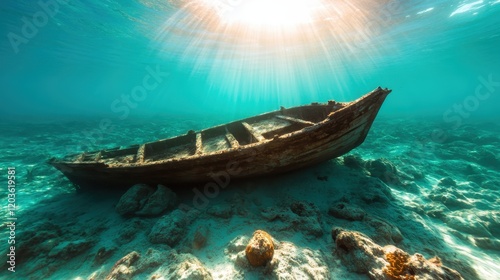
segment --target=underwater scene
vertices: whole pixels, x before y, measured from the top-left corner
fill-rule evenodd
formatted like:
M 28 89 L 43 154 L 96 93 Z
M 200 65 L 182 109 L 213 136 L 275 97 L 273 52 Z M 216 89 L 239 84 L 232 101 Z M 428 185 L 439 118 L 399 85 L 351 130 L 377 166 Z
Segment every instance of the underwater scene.
M 500 279 L 500 0 L 132 0 L 59 0 L 19 1 L 7 0 L 0 2 L 0 150 L 0 253 L 0 279 L 407 279 Z

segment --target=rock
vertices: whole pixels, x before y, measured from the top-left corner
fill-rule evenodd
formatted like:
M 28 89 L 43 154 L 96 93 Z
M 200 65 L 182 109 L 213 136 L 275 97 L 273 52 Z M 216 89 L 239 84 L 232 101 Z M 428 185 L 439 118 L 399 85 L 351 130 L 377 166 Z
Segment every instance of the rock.
M 147 237 L 151 243 L 163 243 L 173 247 L 186 235 L 188 223 L 190 222 L 187 214 L 181 210 L 177 209 L 168 214 L 164 216 L 158 220 Z
M 365 162 L 365 168 L 370 172 L 371 176 L 376 177 L 380 179 L 384 182 L 390 184 L 399 184 L 400 181 L 397 169 L 393 164 L 393 163 L 386 159 L 382 159 L 370 160 Z
M 467 200 L 468 199 L 456 191 L 453 190 L 447 191 L 443 189 L 439 188 L 437 190 L 433 190 L 431 194 L 428 195 L 428 198 L 434 201 L 443 203 L 443 204 L 449 208 L 460 209 L 468 208 L 472 208 L 474 206 Z
M 135 237 L 137 233 L 145 228 L 145 222 L 137 218 L 133 218 L 135 219 L 129 219 L 124 221 L 121 228 L 119 229 L 118 234 L 118 236 L 113 240 L 119 245 L 123 245 L 128 243 L 132 241 Z
M 386 221 L 376 217 L 369 216 L 365 218 L 366 223 L 374 229 L 376 233 L 376 237 L 372 238 L 378 242 L 382 242 L 386 244 L 395 243 L 397 244 L 403 240 L 403 237 L 399 229 L 395 226 Z
M 432 202 L 424 205 L 425 213 L 426 214 L 431 217 L 443 220 L 446 216 L 449 211 L 449 210 L 446 206 L 441 203 L 437 202 Z
M 223 204 L 221 205 L 215 205 L 211 207 L 207 210 L 207 213 L 211 215 L 219 218 L 228 219 L 232 217 L 233 213 L 233 211 L 230 205 Z
M 448 187 L 455 187 L 457 186 L 456 181 L 449 177 L 446 177 L 441 179 L 440 180 L 438 183 L 439 186 Z
M 244 243 L 248 238 L 244 236 L 240 236 L 233 239 L 226 248 L 225 252 L 234 263 L 240 277 L 235 279 L 254 279 L 249 275 L 245 275 L 246 272 L 256 272 L 263 275 L 259 278 L 266 279 L 330 279 L 330 273 L 325 261 L 323 253 L 319 250 L 313 250 L 300 248 L 289 242 L 282 242 L 274 241 L 274 255 L 271 261 L 265 266 L 254 267 L 250 263 L 246 255 Z
M 493 250 L 500 251 L 500 240 L 496 239 L 489 238 L 485 237 L 475 237 L 477 238 L 473 238 L 475 245 L 480 248 Z
M 275 222 L 277 230 L 283 231 L 298 230 L 302 232 L 306 235 L 306 238 L 315 238 L 320 237 L 324 234 L 320 219 L 321 217 L 318 209 L 313 203 L 299 202 L 294 202 L 279 207 L 275 206 L 265 208 L 260 211 L 261 214 L 266 220 Z
M 131 279 L 136 272 L 136 267 L 132 266 L 139 260 L 140 256 L 136 251 L 132 251 L 132 252 L 128 254 L 116 262 L 111 271 L 107 276 L 105 280 L 127 280 Z
M 470 209 L 472 210 L 464 210 L 454 211 L 450 213 L 444 217 L 444 221 L 448 226 L 461 232 L 471 234 L 477 237 L 487 237 L 491 236 L 488 226 L 488 222 L 481 219 L 479 215 L 482 211 L 477 211 Z M 474 219 L 469 218 L 474 216 Z
M 274 279 L 307 279 L 324 280 L 331 279 L 330 272 L 322 254 L 319 250 L 315 251 L 307 248 L 304 249 L 296 247 L 293 243 L 287 242 L 281 242 L 278 249 L 275 252 L 275 256 L 266 269 L 266 271 L 272 275 Z
M 278 219 L 282 220 L 285 216 L 287 214 L 283 213 L 280 213 L 284 210 L 276 206 L 272 206 L 262 209 L 260 212 L 261 216 L 268 221 L 274 221 Z
M 26 261 L 31 258 L 38 256 L 43 253 L 44 254 L 48 254 L 57 244 L 61 242 L 60 237 L 64 235 L 62 230 L 59 225 L 54 224 L 50 222 L 45 222 L 45 223 L 34 225 L 28 230 L 22 233 L 24 242 L 20 244 L 18 250 L 16 250 L 16 260 L 21 261 Z
M 173 254 L 169 257 L 169 261 L 165 262 L 165 265 L 158 270 L 155 274 L 158 278 L 154 279 L 171 279 L 194 280 L 209 280 L 213 279 L 211 274 L 196 257 L 190 254 Z
M 362 221 L 366 214 L 366 212 L 359 208 L 351 206 L 345 203 L 341 202 L 340 202 L 329 208 L 328 214 L 337 218 L 346 220 L 351 221 Z
M 290 210 L 297 215 L 301 217 L 306 217 L 313 216 L 316 214 L 311 206 L 313 206 L 313 204 L 311 203 L 307 204 L 303 202 L 292 202 L 290 206 Z
M 149 247 L 145 254 L 142 254 L 139 260 L 135 265 L 137 273 L 140 273 L 149 269 L 161 267 L 165 263 L 175 259 L 177 255 L 177 251 L 168 249 L 166 250 L 157 250 Z
M 498 180 L 487 180 L 481 184 L 481 187 L 485 189 L 499 191 L 500 189 L 500 181 Z
M 52 258 L 56 258 L 60 260 L 68 260 L 77 256 L 81 254 L 89 249 L 94 245 L 95 241 L 83 240 L 79 240 L 75 241 L 67 241 L 63 242 L 56 246 L 49 252 L 48 256 Z
M 430 280 L 435 279 L 458 280 L 463 280 L 462 276 L 457 271 L 442 265 L 439 258 L 435 258 L 427 260 L 420 254 L 417 253 L 409 258 L 407 265 L 411 275 L 415 275 L 415 279 L 428 279 Z
M 345 166 L 355 169 L 360 169 L 362 168 L 364 163 L 362 159 L 357 155 L 347 155 L 349 156 L 344 156 L 343 161 Z
M 96 265 L 101 265 L 108 259 L 112 256 L 117 249 L 118 248 L 112 247 L 114 248 L 106 249 L 105 247 L 101 247 L 97 252 L 94 258 L 94 260 L 93 264 Z
M 196 230 L 194 234 L 192 245 L 194 249 L 198 249 L 202 248 L 206 245 L 209 233 L 209 229 L 207 226 L 203 225 L 200 225 Z
M 135 212 L 136 215 L 145 216 L 156 216 L 162 213 L 168 209 L 175 207 L 177 201 L 177 197 L 175 193 L 169 188 L 160 184 L 157 187 L 156 191 L 149 196 L 146 201 L 143 207 L 139 211 Z
M 337 233 L 335 241 L 336 247 L 336 252 L 348 270 L 358 273 L 368 274 L 372 277 L 379 276 L 377 277 L 382 277 L 383 275 L 381 268 L 385 267 L 388 263 L 384 258 L 384 252 L 381 246 L 375 243 L 369 238 L 361 233 L 352 231 L 341 231 Z M 382 279 L 384 278 L 374 278 L 377 279 Z
M 484 166 L 493 168 L 497 170 L 498 170 L 500 165 L 500 161 L 496 156 L 495 154 L 489 151 L 483 150 L 484 151 L 480 151 L 477 161 L 479 163 L 483 165 Z
M 238 236 L 229 242 L 229 243 L 225 250 L 225 254 L 234 254 L 245 250 L 246 247 L 249 242 L 249 238 L 248 238 L 245 236 Z
M 267 232 L 260 230 L 254 231 L 254 233 L 245 250 L 246 256 L 249 262 L 253 266 L 261 266 L 266 264 L 273 259 L 274 251 L 274 246 L 272 238 Z
M 137 211 L 142 208 L 142 207 L 153 191 L 148 185 L 144 184 L 136 184 L 129 189 L 120 199 L 115 209 L 121 215 L 128 215 L 133 213 Z
M 471 174 L 473 175 L 468 175 L 467 178 L 468 181 L 474 182 L 478 184 L 482 184 L 483 182 L 487 181 L 487 177 L 485 175 L 481 174 Z
M 372 279 L 380 280 L 393 279 L 440 279 L 459 280 L 463 279 L 457 271 L 442 265 L 438 257 L 427 260 L 421 255 L 417 253 L 412 256 L 400 249 L 391 245 L 382 247 L 375 243 L 369 238 L 361 233 L 352 231 L 343 231 L 337 229 L 335 242 L 336 244 L 336 252 L 346 267 L 351 271 L 365 274 Z

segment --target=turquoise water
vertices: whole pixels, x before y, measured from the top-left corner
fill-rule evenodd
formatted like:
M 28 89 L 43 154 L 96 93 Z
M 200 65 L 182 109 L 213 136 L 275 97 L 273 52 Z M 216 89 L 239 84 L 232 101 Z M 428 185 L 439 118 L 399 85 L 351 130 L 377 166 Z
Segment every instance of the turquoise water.
M 294 28 L 297 34 L 263 35 L 256 36 L 236 34 L 212 23 L 214 16 L 200 19 L 188 9 L 181 9 L 183 1 L 113 1 L 86 2 L 72 1 L 62 4 L 46 24 L 35 28 L 34 34 L 23 34 L 24 18 L 30 23 L 41 7 L 30 2 L 8 1 L 2 3 L 2 34 L 1 49 L 3 97 L 2 115 L 101 115 L 122 116 L 122 112 L 110 106 L 123 95 L 130 95 L 134 87 L 141 84 L 149 66 L 169 73 L 130 114 L 136 116 L 178 111 L 216 113 L 234 116 L 241 112 L 251 114 L 275 108 L 280 105 L 286 106 L 330 99 L 350 100 L 380 85 L 394 89 L 394 93 L 384 106 L 383 113 L 443 114 L 453 104 L 462 102 L 480 85 L 479 76 L 489 77 L 498 82 L 499 9 L 498 1 L 377 1 L 355 1 L 350 8 L 327 0 L 333 8 L 326 9 L 320 16 L 329 20 L 320 23 L 322 30 L 312 29 L 311 24 Z M 491 115 L 497 113 L 498 94 L 493 94 L 487 102 L 482 102 L 473 115 Z M 7 36 L 12 33 L 25 38 L 20 42 Z M 338 8 L 343 17 L 333 11 Z M 272 43 L 267 39 L 274 36 Z
M 394 244 L 411 254 L 418 252 L 429 258 L 439 254 L 444 264 L 460 272 L 465 279 L 500 279 L 500 146 L 498 121 L 500 117 L 500 0 L 441 1 L 285 1 L 207 0 L 69 1 L 43 0 L 35 1 L 3 1 L 0 5 L 0 98 L 0 172 L 4 182 L 9 166 L 17 169 L 18 258 L 18 272 L 14 278 L 1 266 L 0 279 L 69 279 L 105 278 L 117 260 L 134 250 L 143 254 L 151 247 L 166 254 L 171 249 L 197 257 L 216 279 L 261 279 L 263 272 L 234 266 L 235 256 L 224 252 L 233 238 L 250 235 L 257 228 L 267 228 L 277 240 L 293 242 L 300 250 L 309 248 L 318 256 L 317 263 L 333 279 L 368 279 L 368 275 L 355 273 L 338 263 L 329 231 L 338 225 L 365 233 L 381 245 Z M 77 194 L 65 177 L 44 162 L 48 159 L 82 151 L 131 145 L 169 137 L 275 109 L 328 100 L 351 101 L 379 86 L 392 88 L 364 144 L 348 155 L 359 157 L 364 168 L 351 170 L 345 156 L 285 177 L 238 182 L 210 204 L 235 207 L 229 219 L 204 212 L 186 228 L 186 236 L 173 246 L 152 245 L 147 237 L 158 218 L 124 219 L 113 211 L 122 193 L 97 195 Z M 318 213 L 320 238 L 296 228 L 297 220 L 269 221 L 256 214 L 298 202 L 311 202 Z M 397 227 L 405 238 L 400 243 L 385 239 L 371 221 L 347 221 L 328 215 L 330 206 L 340 201 L 358 207 L 370 215 Z M 385 159 L 395 166 L 402 185 L 390 181 L 384 182 L 386 198 L 377 191 L 368 162 Z M 203 224 L 216 229 L 208 246 L 200 250 L 191 248 L 191 235 Z M 6 188 L 0 191 L 3 221 L 9 220 Z M 102 247 L 113 252 L 99 265 L 91 263 Z M 157 267 L 152 266 L 137 273 L 133 279 L 149 279 Z M 180 203 L 191 204 L 192 193 L 179 192 Z M 372 192 L 385 203 L 378 204 L 365 197 Z M 7 250 L 7 238 L 1 237 L 1 251 Z M 297 270 L 308 262 L 297 257 Z M 316 273 L 313 279 L 328 279 Z M 1 230 L 7 232 L 5 221 Z

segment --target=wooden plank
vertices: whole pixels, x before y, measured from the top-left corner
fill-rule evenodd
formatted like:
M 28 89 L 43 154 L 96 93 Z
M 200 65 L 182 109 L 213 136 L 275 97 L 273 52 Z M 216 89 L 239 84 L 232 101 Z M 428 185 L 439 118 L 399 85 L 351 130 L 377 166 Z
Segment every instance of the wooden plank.
M 145 144 L 141 144 L 137 152 L 136 158 L 136 162 L 139 163 L 143 163 L 145 158 Z
M 199 133 L 196 133 L 196 148 L 195 155 L 201 155 L 203 152 L 202 141 L 202 137 L 201 133 L 197 132 Z
M 236 148 L 240 146 L 239 143 L 236 139 L 233 134 L 228 131 L 227 127 L 225 128 L 226 132 L 225 136 L 231 148 Z
M 101 159 L 102 155 L 102 150 L 100 151 L 96 154 L 96 156 L 94 160 L 97 162 Z
M 78 162 L 82 162 L 84 161 L 86 156 L 87 156 L 87 152 L 84 152 L 78 156 L 75 161 Z
M 286 120 L 295 123 L 302 124 L 307 126 L 311 126 L 316 124 L 315 123 L 308 121 L 300 119 L 287 116 L 279 115 L 275 116 L 280 119 Z
M 257 142 L 264 141 L 265 139 L 262 135 L 256 132 L 252 126 L 245 122 L 242 122 L 242 123 L 245 128 L 250 134 Z

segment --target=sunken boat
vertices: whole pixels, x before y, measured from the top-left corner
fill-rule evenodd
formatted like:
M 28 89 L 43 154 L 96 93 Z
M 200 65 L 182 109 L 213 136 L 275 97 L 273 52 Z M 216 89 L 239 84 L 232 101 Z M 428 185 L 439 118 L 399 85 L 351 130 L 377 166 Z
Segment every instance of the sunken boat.
M 47 162 L 63 173 L 69 180 L 80 188 L 127 188 L 137 183 L 156 184 L 160 183 L 170 186 L 183 185 L 214 181 L 227 183 L 229 179 L 244 178 L 287 172 L 320 163 L 342 155 L 357 147 L 364 141 L 377 114 L 386 97 L 392 91 L 380 87 L 349 103 L 331 101 L 283 109 L 259 115 L 198 131 L 192 131 L 180 136 L 137 145 L 81 153 L 67 156 L 59 159 L 53 158 Z

